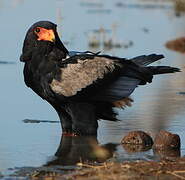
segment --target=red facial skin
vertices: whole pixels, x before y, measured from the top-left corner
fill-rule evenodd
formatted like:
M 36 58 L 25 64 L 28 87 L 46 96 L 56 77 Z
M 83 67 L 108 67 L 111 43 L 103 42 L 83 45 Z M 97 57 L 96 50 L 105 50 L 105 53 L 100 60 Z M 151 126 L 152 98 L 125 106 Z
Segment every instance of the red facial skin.
M 38 27 L 34 29 L 35 34 L 38 36 L 38 39 L 36 40 L 41 41 L 42 40 L 43 41 L 47 41 L 54 42 L 55 40 L 55 35 L 53 30 L 51 29 L 47 29 L 40 27 Z

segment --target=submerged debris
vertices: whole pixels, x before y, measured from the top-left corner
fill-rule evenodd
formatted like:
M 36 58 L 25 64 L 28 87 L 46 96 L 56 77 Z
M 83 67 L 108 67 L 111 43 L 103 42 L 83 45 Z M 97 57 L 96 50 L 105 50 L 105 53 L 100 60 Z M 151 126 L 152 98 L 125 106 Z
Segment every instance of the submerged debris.
M 28 119 L 24 119 L 23 122 L 26 123 L 59 123 L 59 121 L 55 121 L 45 120 L 36 120 Z
M 112 12 L 112 10 L 110 9 L 90 9 L 86 12 L 88 13 L 92 13 L 96 14 L 99 13 L 104 14 L 108 14 Z
M 0 61 L 0 64 L 15 64 L 15 62 L 7 61 Z
M 149 33 L 150 31 L 147 27 L 143 27 L 142 30 L 144 33 Z
M 185 92 L 178 92 L 177 94 L 181 95 L 185 95 Z

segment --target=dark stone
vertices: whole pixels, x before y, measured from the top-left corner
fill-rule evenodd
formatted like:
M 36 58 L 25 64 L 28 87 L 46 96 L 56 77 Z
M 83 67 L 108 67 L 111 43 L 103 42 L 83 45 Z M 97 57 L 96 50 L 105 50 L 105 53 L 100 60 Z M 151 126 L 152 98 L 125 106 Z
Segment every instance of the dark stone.
M 121 143 L 124 144 L 142 145 L 147 146 L 151 146 L 153 145 L 153 141 L 151 137 L 146 133 L 142 131 L 131 131 L 133 132 L 129 132 L 122 140 Z
M 163 130 L 161 130 L 156 136 L 154 140 L 154 143 L 153 148 L 156 149 L 180 149 L 180 139 L 179 135 L 170 133 L 170 132 Z

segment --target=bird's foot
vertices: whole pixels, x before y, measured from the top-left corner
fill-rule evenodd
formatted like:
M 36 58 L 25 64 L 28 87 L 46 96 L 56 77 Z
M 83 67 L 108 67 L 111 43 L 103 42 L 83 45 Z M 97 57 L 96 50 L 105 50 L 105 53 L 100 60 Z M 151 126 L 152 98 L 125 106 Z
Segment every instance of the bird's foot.
M 97 136 L 97 127 L 89 127 L 85 126 L 81 127 L 80 126 L 76 127 L 78 126 L 73 126 L 73 128 L 64 128 L 63 126 L 62 131 L 62 135 L 65 136 L 74 136 L 72 137 L 77 136 Z
M 75 135 L 72 131 L 71 129 L 63 129 L 62 131 L 62 135 L 67 136 L 75 136 Z
M 95 136 L 98 134 L 96 133 L 92 132 L 94 133 L 86 132 L 81 132 L 77 131 L 79 132 L 76 131 L 74 132 L 63 132 L 62 135 L 65 136 L 73 136 L 71 137 L 80 136 Z
M 73 137 L 78 136 L 78 135 L 74 133 L 70 133 L 64 132 L 61 134 L 64 136 L 69 136 Z

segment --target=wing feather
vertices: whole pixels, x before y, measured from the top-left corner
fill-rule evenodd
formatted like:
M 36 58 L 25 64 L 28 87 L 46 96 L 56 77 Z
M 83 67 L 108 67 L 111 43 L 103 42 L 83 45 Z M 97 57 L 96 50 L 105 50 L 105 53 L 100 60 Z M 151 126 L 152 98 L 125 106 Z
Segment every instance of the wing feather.
M 111 83 L 108 87 L 97 94 L 94 98 L 104 101 L 114 102 L 126 97 L 129 97 L 131 94 L 139 84 L 141 80 L 129 77 L 123 76 L 121 76 L 115 81 Z
M 103 79 L 104 78 L 106 74 L 113 72 L 116 68 L 117 67 L 122 65 L 117 62 L 117 61 L 109 59 L 105 57 L 94 56 L 96 57 L 83 60 L 81 59 L 77 59 L 77 62 L 67 64 L 67 66 L 63 68 L 61 68 L 61 76 L 60 80 L 54 79 L 52 81 L 50 85 L 51 89 L 56 93 L 69 97 L 75 95 L 84 88 L 94 83 L 99 79 Z

